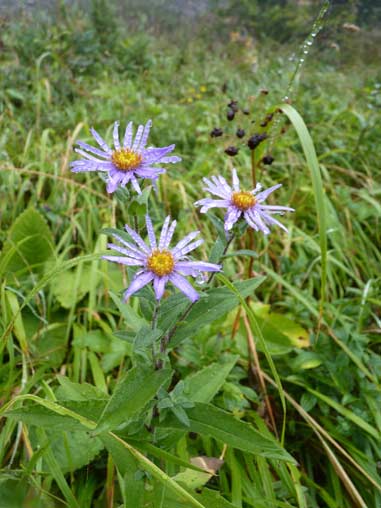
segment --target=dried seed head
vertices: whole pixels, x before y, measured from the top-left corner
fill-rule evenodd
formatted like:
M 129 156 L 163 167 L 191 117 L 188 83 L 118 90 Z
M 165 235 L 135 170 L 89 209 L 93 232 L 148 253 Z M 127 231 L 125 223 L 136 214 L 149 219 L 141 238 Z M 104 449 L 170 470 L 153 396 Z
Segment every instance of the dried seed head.
M 228 103 L 228 107 L 232 109 L 236 114 L 239 111 L 238 102 L 239 101 L 233 100 L 232 100 Z
M 230 156 L 236 156 L 238 154 L 239 150 L 237 147 L 233 146 L 230 146 L 225 149 L 225 153 Z
M 272 157 L 272 156 L 268 154 L 269 155 L 264 156 L 262 159 L 263 164 L 267 165 L 271 165 L 273 163 L 274 159 L 274 157 Z
M 245 130 L 241 128 L 238 128 L 236 132 L 236 136 L 239 138 L 243 138 L 245 135 Z
M 255 134 L 249 138 L 247 144 L 250 149 L 253 150 L 263 141 L 267 138 L 267 134 L 263 133 L 264 134 Z
M 228 121 L 232 121 L 233 120 L 235 116 L 235 112 L 230 108 L 228 108 L 226 116 Z
M 220 128 L 216 128 L 216 127 L 210 132 L 210 136 L 214 138 L 217 137 L 219 137 L 223 135 L 223 130 Z

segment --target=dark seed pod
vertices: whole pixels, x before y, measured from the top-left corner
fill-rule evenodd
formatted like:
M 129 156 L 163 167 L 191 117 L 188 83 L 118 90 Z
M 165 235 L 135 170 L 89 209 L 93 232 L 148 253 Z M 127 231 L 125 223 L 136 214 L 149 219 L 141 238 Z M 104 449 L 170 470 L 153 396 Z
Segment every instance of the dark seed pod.
M 260 92 L 262 95 L 268 95 L 269 91 L 270 90 L 265 89 L 261 89 Z
M 230 108 L 228 108 L 226 116 L 228 121 L 232 121 L 233 120 L 235 116 L 235 112 Z
M 228 107 L 232 109 L 236 114 L 239 111 L 238 102 L 239 101 L 233 100 L 232 100 L 228 103 Z
M 213 138 L 219 137 L 223 135 L 223 130 L 220 128 L 216 128 L 216 127 L 210 132 L 210 136 Z
M 263 141 L 267 138 L 267 134 L 263 133 L 264 134 L 255 134 L 249 138 L 247 144 L 250 149 L 253 150 Z
M 267 165 L 271 165 L 273 163 L 274 159 L 275 158 L 270 155 L 267 155 L 262 158 L 262 160 L 263 164 Z
M 248 115 L 250 114 L 250 110 L 247 108 L 245 108 L 242 110 L 243 114 Z
M 233 157 L 237 155 L 239 150 L 237 147 L 233 146 L 230 146 L 225 149 L 225 153 L 230 156 L 234 156 Z
M 243 138 L 245 135 L 245 130 L 240 128 L 238 128 L 236 132 L 236 136 L 239 138 Z

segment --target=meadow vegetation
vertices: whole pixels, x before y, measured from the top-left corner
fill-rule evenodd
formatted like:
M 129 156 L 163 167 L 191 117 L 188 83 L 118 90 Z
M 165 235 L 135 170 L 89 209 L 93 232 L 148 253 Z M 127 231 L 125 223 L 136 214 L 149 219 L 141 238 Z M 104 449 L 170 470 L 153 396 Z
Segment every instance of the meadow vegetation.
M 133 8 L 129 19 L 119 17 L 109 3 L 97 0 L 89 11 L 59 6 L 52 19 L 23 16 L 1 20 L 0 133 L 0 208 L 1 338 L 0 507 L 208 507 L 381 508 L 381 395 L 380 388 L 381 276 L 381 167 L 379 162 L 381 75 L 374 44 L 380 37 L 365 16 L 360 32 L 342 28 L 343 23 L 357 23 L 356 11 L 328 10 L 325 23 L 289 89 L 299 49 L 320 7 L 315 3 L 297 19 L 274 7 L 270 9 L 279 30 L 261 33 L 254 14 L 245 15 L 244 2 L 231 2 L 232 10 L 217 10 L 182 26 L 164 13 L 142 15 Z M 233 165 L 248 188 L 251 181 L 251 153 L 235 135 L 237 128 L 269 135 L 254 154 L 258 180 L 266 187 L 282 182 L 276 202 L 296 210 L 282 219 L 290 233 L 274 229 L 268 237 L 258 234 L 239 236 L 223 258 L 224 275 L 215 277 L 210 291 L 210 312 L 196 311 L 178 327 L 170 354 L 173 378 L 161 369 L 159 387 L 146 402 L 133 392 L 125 408 L 119 382 L 134 365 L 147 362 L 147 332 L 153 309 L 151 292 L 122 304 L 121 295 L 131 273 L 101 259 L 110 229 L 131 223 L 133 215 L 142 229 L 149 195 L 106 194 L 104 181 L 95 173 L 74 175 L 68 170 L 76 140 L 90 141 L 92 125 L 110 140 L 113 121 L 143 123 L 152 117 L 151 143 L 157 147 L 174 143 L 183 162 L 169 167 L 149 197 L 149 214 L 161 224 L 167 214 L 178 220 L 178 238 L 198 228 L 206 240 L 197 256 L 215 262 L 223 247 L 222 214 L 200 215 L 193 203 L 204 196 L 202 177 L 215 174 L 229 175 Z M 231 123 L 226 118 L 226 106 L 235 99 L 241 109 Z M 173 326 L 169 305 L 158 318 L 162 326 Z M 240 148 L 237 156 L 230 157 L 223 151 L 232 143 Z M 119 385 L 119 396 L 103 414 L 104 406 Z M 224 128 L 223 138 L 209 137 L 214 127 Z M 319 163 L 315 165 L 308 134 L 312 137 Z M 291 109 L 278 112 L 288 94 Z M 265 164 L 262 157 L 273 156 L 273 164 Z M 147 415 L 143 425 L 136 415 Z

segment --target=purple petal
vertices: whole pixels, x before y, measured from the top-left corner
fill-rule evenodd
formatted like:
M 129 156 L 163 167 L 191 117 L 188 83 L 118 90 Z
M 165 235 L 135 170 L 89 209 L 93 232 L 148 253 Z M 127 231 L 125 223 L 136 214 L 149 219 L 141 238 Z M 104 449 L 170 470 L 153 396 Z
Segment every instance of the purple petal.
M 140 144 L 140 140 L 141 140 L 144 128 L 143 125 L 139 125 L 135 138 L 134 142 L 132 146 L 132 151 L 137 151 Z
M 256 210 L 252 209 L 250 209 L 244 213 L 244 216 L 249 225 L 251 225 L 255 230 L 259 230 L 261 231 L 266 235 L 270 233 L 269 229 L 263 221 L 261 217 Z
M 141 237 L 141 236 L 126 224 L 125 227 L 126 230 L 131 237 L 136 243 L 146 254 L 150 254 L 150 250 Z
M 108 193 L 112 193 L 116 191 L 118 187 L 119 183 L 120 180 L 119 175 L 116 175 L 112 177 L 110 175 L 108 182 L 107 180 L 107 185 L 106 189 Z
M 114 124 L 113 133 L 113 137 L 114 145 L 116 150 L 120 150 L 121 146 L 120 147 L 119 134 L 119 122 L 116 121 Z
M 100 161 L 96 163 L 92 161 L 88 161 L 80 160 L 78 161 L 74 161 L 70 164 L 70 168 L 72 172 L 76 173 L 79 172 L 102 171 L 106 172 L 110 171 L 110 166 L 106 164 L 102 164 Z
M 86 158 L 88 160 L 90 160 L 98 162 L 106 162 L 104 161 L 99 161 L 99 159 L 90 154 L 79 148 L 75 148 L 74 151 L 79 154 Z
M 141 266 L 143 265 L 142 261 L 125 257 L 115 256 L 102 256 L 102 259 L 108 260 L 114 262 L 125 265 L 132 266 Z
M 140 145 L 138 148 L 140 151 L 144 149 L 147 143 L 148 138 L 150 130 L 152 125 L 152 121 L 150 120 L 148 120 L 144 128 L 144 129 L 140 143 Z
M 131 182 L 134 189 L 138 194 L 142 194 L 142 193 L 141 189 L 137 180 L 133 174 L 131 174 Z
M 161 161 L 161 159 L 169 153 L 174 150 L 175 146 L 174 144 L 166 147 L 156 148 L 148 148 L 144 150 L 143 155 L 145 162 L 152 164 Z
M 160 158 L 160 163 L 174 163 L 181 162 L 182 160 L 182 158 L 178 156 L 167 156 Z
M 180 275 L 176 273 L 172 273 L 169 277 L 169 279 L 172 283 L 175 286 L 182 292 L 193 302 L 197 301 L 199 298 L 199 296 L 197 292 L 193 287 L 185 278 Z
M 259 203 L 263 201 L 274 191 L 282 186 L 282 184 L 277 184 L 263 191 L 256 195 L 256 201 Z
M 261 212 L 262 210 L 268 213 L 277 213 L 282 214 L 287 211 L 289 211 L 294 212 L 295 210 L 293 208 L 281 206 L 263 205 L 258 205 L 257 207 Z
M 188 253 L 200 246 L 200 245 L 204 243 L 204 240 L 202 239 L 198 239 L 200 240 L 195 241 L 184 247 L 180 250 L 177 250 L 176 253 L 172 252 L 175 256 L 178 259 L 184 256 Z
M 146 218 L 146 225 L 149 241 L 152 249 L 156 249 L 157 247 L 156 238 L 154 232 L 154 230 L 151 219 L 147 213 Z
M 129 257 L 140 260 L 143 264 L 144 264 L 146 257 L 146 255 L 141 253 L 138 251 L 134 251 L 130 249 L 124 248 L 112 243 L 108 243 L 108 248 L 115 250 Z
M 191 233 L 190 233 L 184 237 L 181 241 L 180 240 L 172 250 L 172 253 L 175 254 L 180 250 L 186 245 L 197 237 L 200 233 L 200 231 L 195 231 Z
M 233 168 L 232 171 L 232 183 L 234 191 L 239 191 L 240 189 L 240 183 L 238 177 L 237 172 L 235 168 Z
M 166 249 L 168 249 L 170 243 L 173 236 L 174 231 L 176 227 L 177 222 L 174 220 L 171 225 L 166 236 L 164 247 Z
M 220 271 L 223 266 L 207 262 L 197 261 L 180 261 L 176 263 L 175 268 L 176 272 L 178 269 L 186 275 L 192 275 L 198 272 L 202 271 L 211 272 Z
M 208 198 L 204 198 L 204 199 L 198 201 L 193 204 L 196 206 L 201 206 L 200 212 L 202 213 L 206 213 L 209 209 L 217 207 L 226 208 L 230 206 L 230 200 L 225 199 L 223 200 L 216 200 Z
M 163 168 L 145 167 L 140 167 L 133 172 L 138 176 L 142 178 L 148 178 L 152 179 L 157 177 L 157 176 L 166 172 L 167 171 Z
M 94 130 L 96 129 L 91 128 L 90 131 L 96 141 L 103 150 L 108 153 L 111 154 L 112 152 L 111 148 L 108 145 L 99 134 Z
M 124 300 L 127 300 L 131 295 L 139 290 L 146 285 L 154 278 L 154 274 L 150 272 L 144 272 L 135 276 L 127 290 L 125 291 L 124 296 Z
M 170 216 L 167 216 L 163 225 L 160 237 L 159 244 L 159 250 L 160 250 L 164 249 L 166 241 L 166 238 L 168 230 L 170 220 Z
M 227 231 L 231 230 L 234 225 L 238 220 L 240 218 L 242 211 L 234 207 L 230 207 L 225 215 L 224 220 L 224 227 L 225 231 Z
M 161 299 L 164 293 L 166 283 L 167 283 L 169 277 L 165 276 L 161 277 L 155 276 L 154 278 L 153 285 L 156 299 L 159 300 Z
M 93 153 L 94 154 L 106 159 L 108 159 L 110 158 L 109 154 L 106 153 L 84 142 L 80 141 L 78 141 L 77 144 L 79 146 L 85 150 Z
M 133 245 L 127 241 L 125 240 L 120 236 L 114 233 L 111 233 L 112 238 L 113 237 L 128 248 L 130 250 L 143 257 L 143 259 L 146 255 L 146 253 L 143 254 L 139 249 L 139 248 Z
M 261 215 L 266 222 L 271 225 L 276 225 L 278 226 L 286 232 L 288 233 L 288 230 L 281 222 L 267 214 L 263 212 Z
M 133 133 L 132 130 L 133 122 L 129 122 L 126 127 L 123 143 L 123 147 L 126 148 L 131 148 L 132 138 Z

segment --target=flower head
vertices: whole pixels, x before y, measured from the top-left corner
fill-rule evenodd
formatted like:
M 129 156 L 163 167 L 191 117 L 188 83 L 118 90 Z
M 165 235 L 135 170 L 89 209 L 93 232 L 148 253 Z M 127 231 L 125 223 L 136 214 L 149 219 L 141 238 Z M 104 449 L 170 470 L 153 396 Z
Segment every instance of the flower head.
M 261 231 L 266 235 L 270 233 L 269 226 L 277 225 L 287 232 L 287 228 L 272 216 L 274 214 L 282 214 L 287 211 L 294 211 L 294 209 L 288 207 L 265 205 L 263 203 L 272 192 L 281 187 L 280 183 L 260 192 L 262 187 L 259 183 L 254 190 L 249 191 L 241 190 L 239 181 L 236 170 L 232 170 L 232 188 L 222 176 L 213 176 L 210 181 L 207 177 L 203 179 L 206 185 L 204 189 L 213 195 L 223 199 L 217 199 L 205 198 L 200 200 L 195 203 L 196 206 L 201 206 L 200 213 L 205 213 L 211 208 L 226 208 L 227 212 L 224 219 L 225 225 L 225 231 L 229 231 L 242 215 L 244 219 L 250 227 L 257 231 Z
M 171 223 L 169 215 L 165 220 L 158 243 L 155 236 L 151 219 L 147 214 L 146 223 L 149 243 L 147 244 L 139 234 L 127 225 L 124 227 L 132 239 L 133 243 L 128 242 L 118 235 L 113 233 L 113 237 L 122 245 L 111 244 L 107 246 L 125 256 L 103 256 L 104 259 L 126 265 L 140 267 L 134 278 L 124 294 L 124 299 L 128 298 L 137 291 L 152 281 L 155 294 L 157 301 L 162 298 L 166 283 L 170 282 L 186 295 L 193 302 L 199 299 L 199 294 L 183 276 L 197 277 L 202 272 L 213 272 L 222 270 L 220 265 L 199 261 L 190 261 L 186 255 L 203 243 L 202 239 L 194 240 L 199 235 L 199 231 L 192 232 L 176 244 L 174 248 L 169 247 L 176 225 L 176 220 Z
M 115 191 L 119 185 L 124 188 L 129 181 L 137 193 L 142 193 L 137 178 L 147 178 L 155 182 L 159 175 L 165 172 L 165 168 L 155 165 L 166 163 L 175 163 L 181 161 L 180 157 L 167 155 L 174 150 L 175 145 L 160 148 L 146 147 L 148 136 L 152 123 L 150 119 L 145 126 L 140 124 L 133 140 L 133 125 L 131 121 L 127 124 L 122 144 L 119 137 L 119 122 L 114 123 L 113 133 L 114 149 L 110 147 L 95 130 L 91 128 L 91 132 L 100 149 L 81 141 L 77 142 L 79 147 L 74 150 L 83 157 L 71 163 L 71 171 L 76 172 L 101 171 L 108 173 L 107 192 L 111 193 Z

